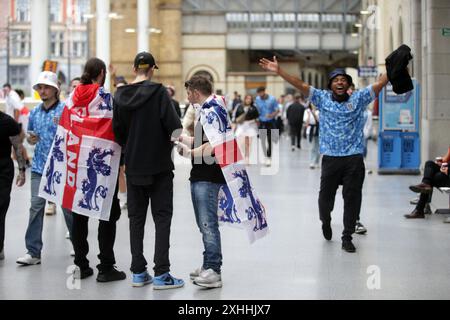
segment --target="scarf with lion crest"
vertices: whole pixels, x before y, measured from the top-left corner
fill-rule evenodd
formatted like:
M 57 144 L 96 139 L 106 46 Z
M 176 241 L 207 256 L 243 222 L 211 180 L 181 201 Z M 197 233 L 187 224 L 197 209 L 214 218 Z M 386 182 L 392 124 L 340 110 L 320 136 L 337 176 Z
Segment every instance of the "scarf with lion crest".
M 199 120 L 203 127 L 205 134 L 214 150 L 216 160 L 220 167 L 227 183 L 220 189 L 218 199 L 218 211 L 219 221 L 227 225 L 243 228 L 247 231 L 249 241 L 252 243 L 266 235 L 268 231 L 265 208 L 257 196 L 252 185 L 236 140 L 228 119 L 226 106 L 224 98 L 213 95 L 211 95 L 202 106 L 198 105 L 194 106 L 199 114 Z

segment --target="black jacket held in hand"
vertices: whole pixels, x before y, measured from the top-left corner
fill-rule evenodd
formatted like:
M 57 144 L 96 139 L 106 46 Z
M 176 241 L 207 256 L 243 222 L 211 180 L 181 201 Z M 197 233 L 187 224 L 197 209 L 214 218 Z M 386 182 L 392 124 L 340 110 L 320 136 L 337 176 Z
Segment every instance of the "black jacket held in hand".
M 171 136 L 174 131 L 183 127 L 163 84 L 147 81 L 136 83 L 119 87 L 114 97 L 114 105 L 113 128 L 117 142 L 124 148 L 125 163 L 127 176 L 131 177 L 149 176 L 175 169 L 171 156 L 172 149 Z
M 408 46 L 403 44 L 396 50 L 389 55 L 386 59 L 386 63 L 387 75 L 389 80 L 393 87 L 393 91 L 397 94 L 402 94 L 412 90 L 413 88 L 413 84 L 407 68 L 409 61 L 413 58 L 411 54 L 411 50 Z

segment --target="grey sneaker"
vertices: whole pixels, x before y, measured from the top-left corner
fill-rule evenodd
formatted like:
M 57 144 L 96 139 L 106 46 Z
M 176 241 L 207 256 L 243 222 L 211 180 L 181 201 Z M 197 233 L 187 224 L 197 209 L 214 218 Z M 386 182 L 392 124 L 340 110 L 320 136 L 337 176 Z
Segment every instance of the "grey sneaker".
M 356 234 L 364 234 L 368 231 L 367 230 L 364 226 L 363 224 L 358 221 L 356 224 L 355 231 Z
M 36 257 L 32 257 L 31 255 L 27 253 L 25 256 L 18 258 L 16 262 L 19 264 L 24 265 L 36 265 L 41 263 L 41 259 Z
M 194 279 L 193 283 L 199 286 L 205 287 L 208 288 L 218 288 L 222 287 L 221 275 L 217 273 L 213 270 L 212 269 L 208 269 L 202 271 L 199 276 Z
M 205 270 L 201 267 L 198 268 L 191 272 L 190 273 L 189 275 L 191 280 L 193 280 L 200 275 L 201 272 Z

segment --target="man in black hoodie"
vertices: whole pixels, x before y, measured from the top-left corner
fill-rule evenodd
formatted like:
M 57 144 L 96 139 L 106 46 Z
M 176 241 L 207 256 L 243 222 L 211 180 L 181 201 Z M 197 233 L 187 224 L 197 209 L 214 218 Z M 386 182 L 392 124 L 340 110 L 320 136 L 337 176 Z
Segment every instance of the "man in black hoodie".
M 166 289 L 182 287 L 184 283 L 182 279 L 177 279 L 170 275 L 169 248 L 170 231 L 173 207 L 173 174 L 174 166 L 171 156 L 172 149 L 171 136 L 178 128 L 180 135 L 182 126 L 179 118 L 176 113 L 166 89 L 162 84 L 151 82 L 154 70 L 158 68 L 152 55 L 147 52 L 140 52 L 134 60 L 134 71 L 137 77 L 132 83 L 118 88 L 114 98 L 114 107 L 113 128 L 117 142 L 123 146 L 127 180 L 127 193 L 128 211 L 130 222 L 130 236 L 132 259 L 131 270 L 133 274 L 133 286 L 139 287 L 153 282 L 155 289 Z M 144 229 L 150 197 L 152 214 L 155 225 L 154 280 L 148 273 L 146 267 L 147 263 L 143 254 L 143 247 Z

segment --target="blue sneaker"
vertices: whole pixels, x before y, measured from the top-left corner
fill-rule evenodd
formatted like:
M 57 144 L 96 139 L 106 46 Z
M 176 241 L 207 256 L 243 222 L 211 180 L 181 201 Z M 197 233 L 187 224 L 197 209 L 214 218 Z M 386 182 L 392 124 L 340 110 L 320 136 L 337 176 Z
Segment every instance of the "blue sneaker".
M 172 289 L 182 287 L 184 286 L 184 280 L 175 278 L 168 272 L 165 273 L 159 276 L 155 276 L 154 279 L 153 285 L 153 289 L 157 290 Z
M 150 284 L 153 282 L 153 278 L 151 277 L 147 271 L 146 271 L 137 274 L 133 273 L 132 287 L 141 287 L 145 285 Z

